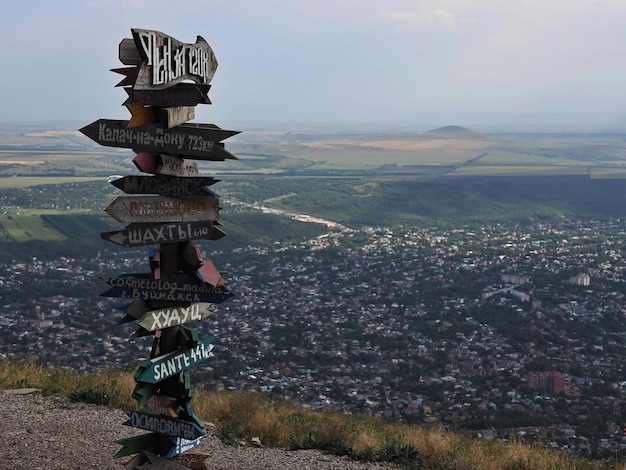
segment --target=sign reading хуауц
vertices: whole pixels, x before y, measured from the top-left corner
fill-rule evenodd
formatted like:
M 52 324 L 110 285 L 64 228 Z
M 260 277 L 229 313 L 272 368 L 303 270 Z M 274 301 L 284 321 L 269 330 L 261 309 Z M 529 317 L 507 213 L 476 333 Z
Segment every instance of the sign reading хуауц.
M 224 130 L 213 124 L 188 123 L 195 116 L 194 107 L 199 104 L 211 104 L 207 94 L 217 67 L 215 55 L 206 41 L 199 35 L 194 43 L 187 44 L 158 31 L 132 28 L 132 38 L 124 38 L 119 45 L 119 59 L 126 67 L 110 69 L 125 77 L 116 85 L 124 88 L 127 98 L 124 104 L 132 114 L 130 120 L 99 119 L 79 130 L 100 145 L 129 149 L 137 155 L 132 159 L 139 172 L 149 174 L 112 177 L 109 182 L 126 194 L 115 198 L 105 210 L 116 221 L 128 225 L 100 234 L 103 239 L 124 247 L 149 246 L 147 262 L 150 272 L 102 278 L 110 287 L 102 296 L 126 299 L 126 305 L 119 307 L 127 314 L 118 323 L 136 325 L 135 337 L 152 337 L 149 359 L 138 358 L 139 365 L 135 374 L 136 386 L 132 396 L 137 400 L 137 410 L 124 410 L 130 419 L 123 424 L 151 432 L 114 441 L 123 447 L 113 456 L 117 458 L 136 454 L 125 466 L 126 470 L 205 468 L 206 454 L 190 451 L 199 444 L 205 434 L 203 422 L 192 412 L 189 369 L 214 357 L 212 339 L 199 340 L 196 332 L 186 326 L 209 316 L 213 305 L 228 300 L 234 295 L 212 262 L 201 255 L 200 248 L 192 242 L 199 239 L 217 240 L 226 235 L 219 227 L 219 196 L 208 188 L 220 180 L 199 174 L 198 165 L 193 160 L 216 162 L 238 158 L 225 149 L 223 141 L 239 132 Z M 154 403 L 163 404 L 155 414 Z

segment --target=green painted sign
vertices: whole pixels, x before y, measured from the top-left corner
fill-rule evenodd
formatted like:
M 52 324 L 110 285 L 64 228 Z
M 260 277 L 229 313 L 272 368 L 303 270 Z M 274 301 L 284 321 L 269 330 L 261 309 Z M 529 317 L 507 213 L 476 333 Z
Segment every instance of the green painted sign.
M 205 361 L 214 356 L 212 352 L 213 346 L 212 342 L 214 338 L 209 338 L 199 342 L 196 347 L 181 351 L 175 351 L 145 362 L 137 371 L 134 378 L 138 382 L 155 384 L 186 370 L 191 367 L 197 364 Z

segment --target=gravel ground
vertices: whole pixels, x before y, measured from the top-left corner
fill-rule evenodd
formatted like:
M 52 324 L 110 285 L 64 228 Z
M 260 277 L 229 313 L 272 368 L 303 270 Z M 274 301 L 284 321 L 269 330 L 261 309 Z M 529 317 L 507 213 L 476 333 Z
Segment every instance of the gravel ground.
M 123 411 L 88 404 L 72 403 L 60 397 L 45 397 L 33 390 L 0 391 L 0 468 L 13 470 L 122 469 L 130 457 L 113 460 L 112 455 L 121 448 L 112 441 L 144 432 L 121 424 L 127 419 Z M 223 444 L 209 432 L 201 444 L 193 450 L 209 454 L 206 464 L 209 469 L 257 469 L 337 470 L 394 469 L 398 466 L 356 462 L 346 458 L 329 455 L 322 452 L 309 450 L 289 451 L 248 446 L 230 447 Z

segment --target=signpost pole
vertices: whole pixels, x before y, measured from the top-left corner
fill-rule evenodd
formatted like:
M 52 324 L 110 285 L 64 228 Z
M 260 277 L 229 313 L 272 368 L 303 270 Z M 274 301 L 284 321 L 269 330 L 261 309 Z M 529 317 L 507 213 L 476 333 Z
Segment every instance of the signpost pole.
M 132 114 L 129 120 L 99 119 L 79 130 L 100 145 L 131 149 L 138 154 L 133 160 L 139 171 L 153 175 L 128 175 L 109 182 L 129 195 L 116 198 L 105 210 L 117 221 L 130 224 L 124 228 L 100 234 L 102 238 L 120 246 L 131 247 L 152 245 L 149 258 L 150 273 L 133 277 L 103 278 L 112 288 L 101 295 L 134 299 L 125 309 L 126 315 L 119 323 L 141 325 L 135 336 L 154 336 L 149 360 L 141 364 L 135 374 L 136 386 L 132 396 L 138 401 L 138 410 L 125 410 L 130 418 L 125 424 L 152 432 L 115 441 L 123 447 L 116 453 L 115 458 L 136 454 L 126 465 L 126 470 L 185 469 L 185 462 L 193 462 L 194 470 L 203 465 L 203 453 L 182 454 L 198 445 L 204 434 L 203 423 L 191 410 L 189 367 L 213 357 L 211 339 L 199 340 L 197 333 L 186 325 L 192 320 L 200 320 L 209 314 L 208 305 L 226 300 L 233 295 L 211 261 L 202 259 L 199 248 L 190 241 L 198 239 L 216 240 L 226 235 L 217 227 L 219 215 L 219 196 L 207 188 L 220 180 L 199 174 L 197 164 L 186 160 L 219 161 L 238 158 L 225 149 L 222 141 L 238 133 L 210 124 L 187 124 L 195 116 L 194 107 L 199 104 L 211 104 L 207 94 L 217 66 L 215 55 L 206 41 L 200 36 L 191 44 L 183 43 L 158 31 L 132 28 L 132 38 L 124 38 L 119 45 L 119 59 L 126 67 L 110 69 L 125 76 L 117 86 L 125 87 L 128 97 L 124 103 Z

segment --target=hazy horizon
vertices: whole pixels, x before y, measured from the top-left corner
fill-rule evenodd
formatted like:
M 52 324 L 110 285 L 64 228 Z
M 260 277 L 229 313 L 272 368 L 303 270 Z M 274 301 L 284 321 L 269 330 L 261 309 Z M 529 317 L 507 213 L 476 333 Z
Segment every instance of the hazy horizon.
M 134 27 L 159 30 L 183 42 L 194 43 L 197 35 L 203 36 L 215 52 L 219 65 L 209 94 L 213 105 L 196 107 L 196 122 L 233 123 L 318 123 L 366 126 L 431 128 L 454 124 L 479 129 L 518 126 L 589 126 L 593 128 L 626 128 L 626 62 L 623 58 L 626 42 L 626 2 L 607 0 L 552 1 L 522 0 L 515 2 L 444 0 L 393 0 L 375 3 L 352 0 L 307 2 L 230 0 L 188 0 L 180 6 L 160 0 L 71 0 L 64 2 L 27 0 L 5 4 L 0 22 L 0 59 L 4 69 L 0 76 L 0 122 L 80 122 L 82 126 L 99 118 L 126 119 L 130 113 L 122 106 L 127 94 L 115 86 L 122 77 L 109 69 L 123 66 L 118 58 L 118 44 Z

